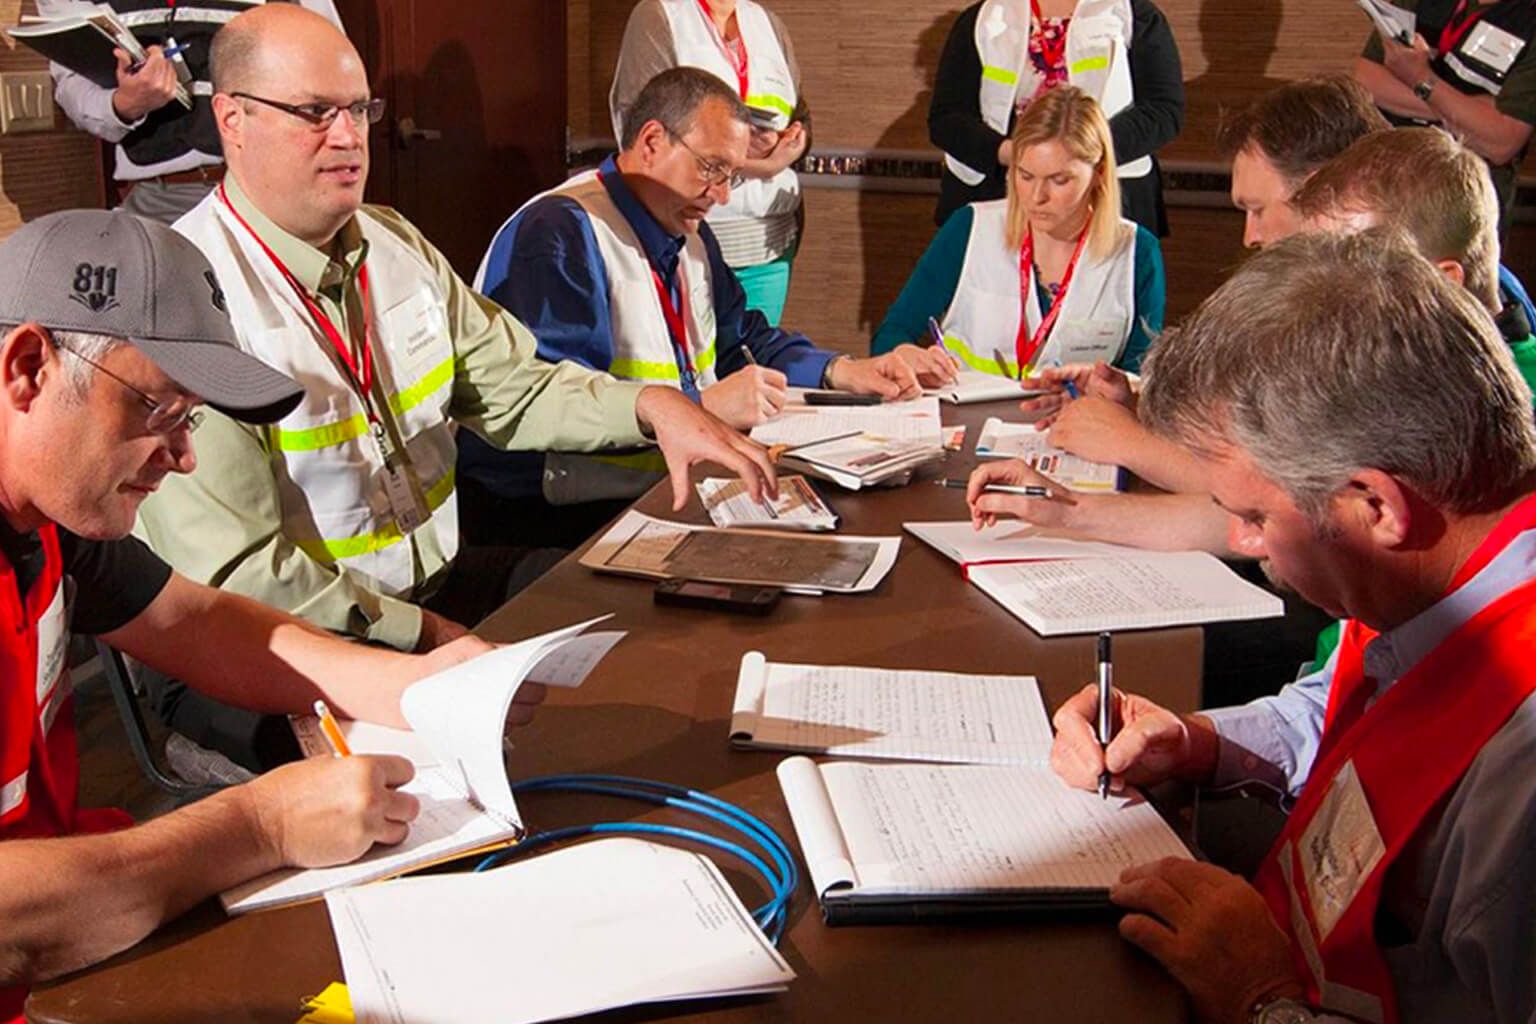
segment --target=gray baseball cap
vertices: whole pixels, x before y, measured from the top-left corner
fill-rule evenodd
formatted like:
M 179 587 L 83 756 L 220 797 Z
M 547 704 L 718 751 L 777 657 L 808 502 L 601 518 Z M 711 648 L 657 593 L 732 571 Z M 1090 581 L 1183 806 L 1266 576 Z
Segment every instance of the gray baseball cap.
M 95 210 L 73 210 L 46 215 L 23 226 L 0 245 L 0 324 L 35 322 L 47 328 L 119 337 L 128 340 L 180 386 L 230 416 L 251 423 L 273 422 L 287 415 L 299 403 L 303 392 L 297 382 L 239 348 L 222 291 L 208 261 L 194 244 L 166 226 L 124 213 Z

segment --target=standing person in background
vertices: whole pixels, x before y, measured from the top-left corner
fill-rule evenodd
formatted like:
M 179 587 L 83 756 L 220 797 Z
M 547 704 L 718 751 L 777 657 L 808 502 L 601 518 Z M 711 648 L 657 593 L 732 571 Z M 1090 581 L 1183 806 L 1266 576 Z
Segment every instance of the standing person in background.
M 946 220 L 871 341 L 877 355 L 908 341 L 927 340 L 929 317 L 941 322 L 946 347 L 970 369 L 1017 378 L 1034 367 L 1099 361 L 1134 373 L 1154 333 L 1162 329 L 1165 304 L 1163 267 L 1158 241 L 1147 229 L 1121 217 L 1116 166 L 1109 127 L 1097 103 L 1081 89 L 1064 84 L 1039 97 L 1017 120 L 1009 143 L 1016 156 L 1008 175 L 1007 198 L 969 204 Z
M 1179 52 L 1166 18 L 1150 0 L 985 0 L 964 10 L 951 31 L 941 58 L 929 113 L 929 137 L 947 155 L 935 221 L 941 226 L 952 212 L 968 203 L 1000 198 L 1005 192 L 1005 172 L 1014 163 L 1010 137 L 1014 118 L 1046 89 L 1067 81 L 1097 99 L 1110 123 L 1125 215 L 1162 237 L 1168 233 L 1155 151 L 1178 136 L 1184 112 L 1184 90 Z
M 748 308 L 761 311 L 771 326 L 778 327 L 787 296 L 792 265 L 803 220 L 799 181 L 791 166 L 809 149 L 809 113 L 800 88 L 800 74 L 790 39 L 780 19 L 753 0 L 643 0 L 634 8 L 627 25 L 609 98 L 610 111 L 616 140 L 624 138 L 624 117 L 646 83 L 667 68 L 690 65 L 712 73 L 735 88 L 752 115 L 752 134 L 747 160 L 742 166 L 743 184 L 733 187 L 730 201 L 713 210 L 708 219 L 726 260 L 746 293 Z
M 1417 30 L 1408 45 L 1373 34 L 1355 65 L 1355 77 L 1369 89 L 1378 105 L 1400 123 L 1436 123 L 1448 130 L 1488 163 L 1500 204 L 1500 235 L 1507 235 L 1518 165 L 1525 155 L 1536 119 L 1536 48 L 1529 45 L 1536 32 L 1536 5 L 1527 0 L 1398 0 L 1397 5 L 1417 14 Z
M 114 178 L 123 210 L 169 224 L 194 207 L 223 177 L 224 165 L 218 133 L 213 122 L 209 68 L 210 41 L 217 30 L 234 16 L 264 0 L 198 0 L 198 4 L 177 6 L 176 0 L 112 0 L 109 5 L 147 48 L 148 57 L 141 65 L 131 67 L 128 55 L 118 50 L 117 86 L 108 89 L 56 63 L 49 64 L 58 103 L 74 126 L 114 146 Z M 297 2 L 341 27 L 332 0 L 272 0 L 276 2 Z M 188 109 L 175 99 L 179 65 L 190 76 L 184 85 L 193 105 Z

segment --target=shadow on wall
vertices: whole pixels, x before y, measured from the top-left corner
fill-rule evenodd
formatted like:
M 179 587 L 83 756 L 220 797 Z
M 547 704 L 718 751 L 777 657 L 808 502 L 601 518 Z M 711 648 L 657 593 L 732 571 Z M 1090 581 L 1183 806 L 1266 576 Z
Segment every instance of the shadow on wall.
M 1283 0 L 1202 0 L 1199 16 L 1201 48 L 1205 64 L 1204 74 L 1186 81 L 1186 117 L 1178 148 L 1200 158 L 1219 159 L 1216 137 L 1223 113 L 1241 109 L 1265 93 L 1285 83 L 1285 79 L 1271 77 L 1266 73 L 1277 48 L 1283 13 Z
M 909 252 L 892 251 L 888 246 L 871 244 L 872 240 L 904 237 L 911 232 L 892 232 L 890 225 L 892 198 L 887 192 L 859 191 L 859 220 L 864 264 L 858 320 L 860 327 L 872 336 L 921 254 L 921 247 Z M 911 67 L 921 74 L 924 86 L 914 97 L 908 109 L 886 128 L 875 144 L 878 149 L 909 147 L 912 137 L 926 138 L 928 110 L 941 54 L 952 25 L 965 8 L 958 5 L 934 19 L 915 39 Z M 924 233 L 923 244 L 932 236 L 930 231 Z M 936 194 L 930 202 L 937 204 Z M 932 217 L 925 216 L 925 225 Z

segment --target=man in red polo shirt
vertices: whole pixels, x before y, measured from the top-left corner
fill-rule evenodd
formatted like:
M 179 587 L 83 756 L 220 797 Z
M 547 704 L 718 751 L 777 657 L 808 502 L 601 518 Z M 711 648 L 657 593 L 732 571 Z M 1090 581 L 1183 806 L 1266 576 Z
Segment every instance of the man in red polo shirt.
M 1110 897 L 1126 909 L 1121 934 L 1157 958 L 1189 989 L 1202 1020 L 1286 1024 L 1314 1020 L 1494 1022 L 1531 1020 L 1536 1012 L 1536 842 L 1536 659 L 1536 435 L 1529 391 L 1487 309 L 1399 239 L 1377 229 L 1356 236 L 1306 235 L 1266 248 L 1156 347 L 1138 411 L 1149 428 L 1184 445 L 1207 466 L 1213 497 L 1272 577 L 1346 622 L 1340 646 L 1320 671 L 1250 705 L 1179 716 L 1134 695 L 1115 694 L 1120 729 L 1103 753 L 1092 731 L 1096 696 L 1086 689 L 1058 710 L 1052 765 L 1069 783 L 1091 789 L 1106 768 L 1118 787 L 1179 777 L 1220 788 L 1251 784 L 1281 796 L 1290 818 L 1252 884 L 1210 865 L 1164 861 L 1127 870 Z
M 33 221 L 0 247 L 0 843 L 0 1022 L 19 1017 L 28 985 L 111 956 L 211 894 L 281 866 L 322 866 L 355 859 L 375 843 L 400 843 L 419 809 L 414 797 L 396 790 L 412 776 L 411 763 L 395 756 L 299 761 L 135 828 L 122 812 L 77 809 L 78 759 L 65 651 L 70 630 L 104 635 L 113 645 L 230 703 L 270 712 L 298 712 L 323 697 L 342 715 L 402 726 L 399 695 L 416 679 L 488 648 L 470 636 L 421 657 L 348 643 L 277 610 L 181 578 L 128 534 L 140 503 L 168 473 L 189 471 L 195 463 L 191 440 L 202 402 L 249 422 L 270 422 L 288 413 L 301 396 L 295 382 L 237 349 L 217 281 L 197 248 L 165 227 L 124 214 L 76 210 Z M 524 704 L 512 718 L 525 722 L 532 709 Z

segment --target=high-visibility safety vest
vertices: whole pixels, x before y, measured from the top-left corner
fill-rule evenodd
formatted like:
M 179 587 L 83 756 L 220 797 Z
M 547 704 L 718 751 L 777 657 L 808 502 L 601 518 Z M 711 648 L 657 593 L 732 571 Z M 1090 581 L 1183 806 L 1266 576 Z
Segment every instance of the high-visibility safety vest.
M 637 236 L 594 169 L 575 176 L 563 184 L 528 201 L 499 228 L 497 234 L 516 229 L 516 220 L 533 204 L 550 197 L 562 197 L 576 202 L 587 216 L 605 268 L 611 329 L 612 360 L 606 370 L 620 379 L 683 389 L 683 373 L 691 366 L 696 392 L 717 382 L 716 324 L 710 263 L 703 239 L 696 233 L 687 236 L 678 261 L 682 319 L 686 335 L 686 356 L 681 359 L 673 341 L 658 291 L 658 279 Z M 658 451 L 601 455 L 545 452 L 544 497 L 555 505 L 635 496 L 652 486 L 667 467 Z M 483 293 L 492 244 L 475 275 L 474 287 Z
M 202 250 L 218 277 L 242 348 L 300 382 L 305 398 L 292 413 L 266 430 L 270 451 L 282 464 L 275 469 L 285 537 L 317 561 L 363 574 L 380 593 L 407 597 L 416 581 L 413 547 L 397 523 L 387 484 L 384 454 L 363 401 L 338 363 L 337 354 L 296 292 L 215 190 L 174 226 Z M 448 414 L 454 376 L 454 353 L 448 330 L 447 305 L 431 266 L 361 208 L 355 216 L 366 242 L 375 402 L 386 402 L 398 427 L 414 493 L 427 514 L 416 532 L 431 530 L 445 559 L 453 559 L 459 542 L 454 477 L 456 450 Z
M 743 101 L 777 131 L 788 127 L 799 100 L 789 63 L 766 11 L 753 0 L 738 0 L 736 15 L 742 45 L 748 54 L 747 85 Z M 738 89 L 737 69 L 725 51 L 723 40 L 697 0 L 660 0 L 672 35 L 678 65 L 700 68 Z M 740 186 L 732 188 L 729 202 L 709 212 L 711 222 L 739 218 L 758 218 L 794 212 L 801 204 L 799 180 L 795 172 L 787 168 L 770 179 L 749 179 Z
M 1307 984 L 1309 1002 L 1360 1020 L 1391 1024 L 1401 1019 L 1392 980 L 1374 933 L 1385 876 L 1437 806 L 1453 790 L 1486 743 L 1536 689 L 1530 651 L 1536 648 L 1536 581 L 1527 581 L 1502 595 L 1455 630 L 1372 704 L 1378 683 L 1364 674 L 1364 650 L 1376 634 L 1356 621 L 1346 622 L 1335 665 L 1322 739 L 1307 784 L 1255 881 L 1277 923 L 1289 934 L 1298 971 Z M 1461 586 L 1520 534 L 1536 528 L 1536 498 L 1528 498 L 1501 522 L 1457 574 L 1451 590 Z
M 70 678 L 67 666 L 69 630 L 62 560 L 56 526 L 48 523 L 39 532 L 45 558 L 43 570 L 22 599 L 14 566 L 0 554 L 0 840 L 62 836 L 79 831 L 105 831 L 132 823 L 125 814 L 115 811 L 78 811 L 76 806 L 79 768 Z M 27 989 L 0 986 L 0 1022 L 19 1020 Z
M 1018 377 L 1016 346 L 1022 314 L 1032 337 L 1042 318 L 1033 266 L 1029 268 L 1027 284 L 1021 288 L 1020 250 L 1006 241 L 1006 198 L 971 204 L 973 220 L 957 289 L 941 323 L 947 347 L 974 371 Z M 1135 313 L 1135 224 L 1121 218 L 1122 243 L 1106 259 L 1095 258 L 1085 247 L 1066 292 L 1061 313 L 1033 361 L 1035 366 L 1103 361 L 1113 363 L 1123 350 L 1133 328 Z
M 1135 101 L 1129 57 L 1133 23 L 1130 0 L 1080 0 L 1068 24 L 1065 47 L 1068 81 L 1096 99 L 1107 119 L 1132 105 Z M 1032 19 L 1030 0 L 985 0 L 976 19 L 975 41 L 982 68 L 979 89 L 981 119 L 994 130 L 1006 136 L 1018 98 L 1034 95 L 1040 79 L 1027 55 Z M 946 153 L 946 166 L 964 184 L 975 187 L 985 179 L 986 172 L 972 168 Z M 1119 178 L 1142 178 L 1153 169 L 1150 156 L 1118 164 Z

